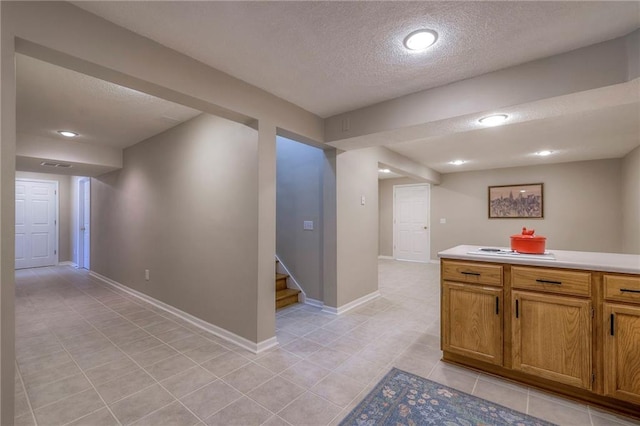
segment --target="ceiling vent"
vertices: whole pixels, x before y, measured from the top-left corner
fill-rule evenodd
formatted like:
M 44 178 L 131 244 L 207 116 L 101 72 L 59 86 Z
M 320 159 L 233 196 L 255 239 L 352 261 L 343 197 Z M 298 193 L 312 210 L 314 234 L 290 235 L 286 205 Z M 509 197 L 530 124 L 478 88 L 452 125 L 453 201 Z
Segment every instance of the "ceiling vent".
M 40 163 L 40 165 L 49 167 L 66 168 L 70 168 L 73 166 L 70 164 L 53 162 L 44 161 Z

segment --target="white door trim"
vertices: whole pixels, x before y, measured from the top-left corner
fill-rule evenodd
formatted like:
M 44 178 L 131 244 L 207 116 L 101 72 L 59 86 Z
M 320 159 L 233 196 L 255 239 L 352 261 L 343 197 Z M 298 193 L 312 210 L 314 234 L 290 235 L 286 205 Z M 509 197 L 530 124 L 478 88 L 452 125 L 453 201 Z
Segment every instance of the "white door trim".
M 90 245 L 89 245 L 88 249 L 85 244 L 85 233 L 82 228 L 83 228 L 85 223 L 84 218 L 86 213 L 85 208 L 86 204 L 85 193 L 85 186 L 88 186 L 89 194 L 91 190 L 90 178 L 86 177 L 78 180 L 78 232 L 77 236 L 78 240 L 78 263 L 77 261 L 78 268 L 90 269 Z M 89 229 L 89 240 L 91 237 L 91 229 Z M 87 257 L 86 255 L 86 250 L 89 250 Z M 89 205 L 90 203 L 90 194 L 89 196 Z M 89 215 L 90 213 L 90 205 L 89 207 Z M 88 258 L 88 262 L 84 261 Z
M 32 182 L 41 183 L 54 184 L 55 198 L 55 224 L 54 261 L 56 266 L 59 262 L 59 210 L 59 182 L 55 180 L 36 179 L 28 178 L 16 178 L 15 181 L 18 182 Z M 15 235 L 15 223 L 14 225 L 14 237 Z
M 420 183 L 414 184 L 393 185 L 393 206 L 392 229 L 393 239 L 392 237 L 393 251 L 393 259 L 397 259 L 397 238 L 396 209 L 396 192 L 397 188 L 410 187 L 426 187 L 428 195 L 427 198 L 427 226 L 430 226 L 430 219 L 431 185 L 427 183 Z M 429 251 L 431 246 L 430 230 L 429 229 L 428 237 Z M 430 263 L 430 255 L 428 252 L 428 258 L 424 262 L 416 261 L 422 263 Z M 404 261 L 412 261 L 408 260 L 402 259 Z

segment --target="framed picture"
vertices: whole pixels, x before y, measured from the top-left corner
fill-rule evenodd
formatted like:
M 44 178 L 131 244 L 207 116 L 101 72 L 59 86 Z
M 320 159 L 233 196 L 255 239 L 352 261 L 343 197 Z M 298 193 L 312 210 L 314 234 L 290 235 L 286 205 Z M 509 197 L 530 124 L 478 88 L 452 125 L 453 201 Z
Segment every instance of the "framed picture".
M 530 218 L 539 219 L 543 218 L 543 183 L 536 183 L 534 184 L 506 185 L 500 186 L 490 186 L 488 189 L 488 212 L 489 218 Z

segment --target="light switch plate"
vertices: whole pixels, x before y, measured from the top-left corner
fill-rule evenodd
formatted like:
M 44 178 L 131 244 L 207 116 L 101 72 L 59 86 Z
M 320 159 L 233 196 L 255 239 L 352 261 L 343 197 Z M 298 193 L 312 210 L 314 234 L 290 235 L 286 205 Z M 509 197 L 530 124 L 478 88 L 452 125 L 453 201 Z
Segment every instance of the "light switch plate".
M 365 196 L 363 196 L 365 195 L 361 196 L 361 205 L 363 205 L 364 207 L 365 203 Z
M 306 230 L 313 230 L 314 228 L 314 226 L 313 221 L 303 221 L 303 229 Z

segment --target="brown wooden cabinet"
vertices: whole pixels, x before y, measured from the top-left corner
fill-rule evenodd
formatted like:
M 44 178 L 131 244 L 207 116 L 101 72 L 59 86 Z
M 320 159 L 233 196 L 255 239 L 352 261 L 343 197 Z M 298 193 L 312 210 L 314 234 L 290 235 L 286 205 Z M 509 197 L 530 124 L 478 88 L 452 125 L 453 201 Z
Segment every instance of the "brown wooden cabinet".
M 603 329 L 604 355 L 604 395 L 640 404 L 640 277 L 634 276 L 604 275 L 605 291 L 605 302 L 603 306 L 603 319 L 605 323 Z
M 513 317 L 512 322 L 512 368 L 547 379 L 586 389 L 591 389 L 592 377 L 591 346 L 592 339 L 591 316 L 591 301 L 579 298 L 520 291 L 513 291 L 512 296 Z
M 449 282 L 444 282 L 443 289 L 443 304 L 442 308 L 445 313 L 442 318 L 443 336 L 443 349 L 493 364 L 502 365 L 503 354 L 502 309 L 502 287 L 486 287 L 478 285 Z
M 525 384 L 561 394 L 640 418 L 640 275 L 586 270 L 513 264 L 502 262 L 443 258 L 441 262 L 441 340 L 444 360 L 508 378 Z

